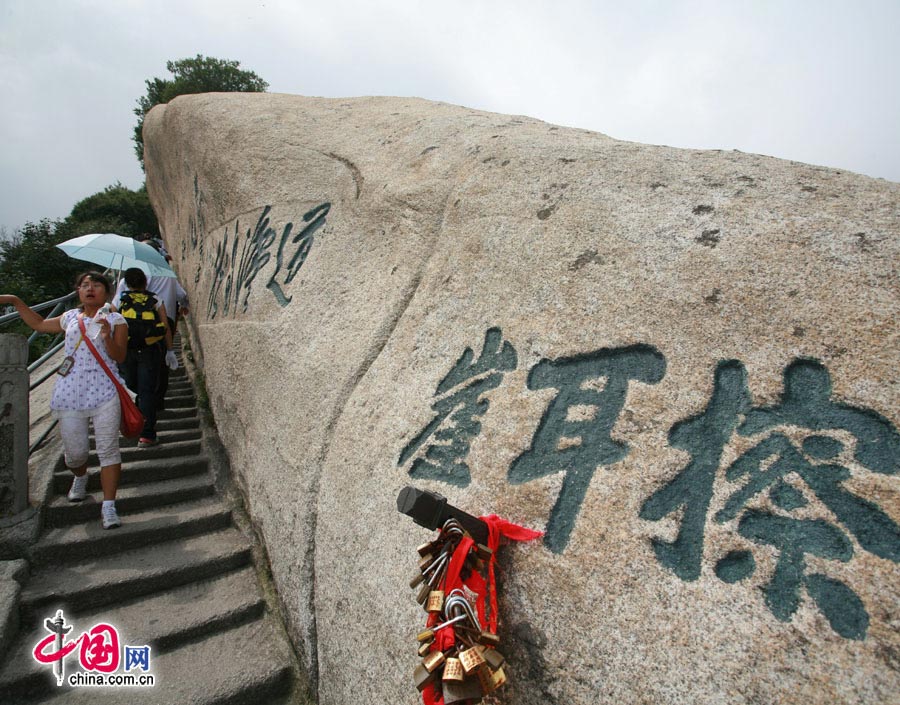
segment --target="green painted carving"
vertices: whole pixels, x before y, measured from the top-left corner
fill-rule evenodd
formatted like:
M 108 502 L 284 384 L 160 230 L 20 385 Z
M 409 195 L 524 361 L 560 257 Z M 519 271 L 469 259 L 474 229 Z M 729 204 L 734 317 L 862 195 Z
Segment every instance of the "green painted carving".
M 565 549 L 596 467 L 610 465 L 624 458 L 628 452 L 627 444 L 615 442 L 609 435 L 625 403 L 630 381 L 655 384 L 664 377 L 666 362 L 660 351 L 646 345 L 638 345 L 629 348 L 605 349 L 579 356 L 539 362 L 529 373 L 528 388 L 533 390 L 551 388 L 559 391 L 548 407 L 533 438 L 531 448 L 514 460 L 508 472 L 508 479 L 511 484 L 518 484 L 565 471 L 562 488 L 550 516 L 545 532 L 544 543 L 552 552 L 559 553 Z M 569 420 L 569 410 L 577 406 L 592 406 L 598 411 L 592 419 Z M 588 382 L 605 379 L 600 391 Z
M 757 543 L 771 545 L 779 551 L 776 567 L 770 582 L 762 588 L 766 604 L 777 619 L 788 622 L 797 610 L 801 599 L 800 588 L 804 585 L 835 631 L 846 639 L 864 639 L 869 619 L 860 599 L 851 589 L 841 582 L 820 574 L 805 575 L 805 555 L 809 554 L 832 560 L 849 561 L 853 554 L 852 544 L 840 529 L 822 520 L 801 520 L 749 509 L 743 516 L 738 527 L 741 535 Z
M 770 499 L 778 507 L 787 511 L 793 511 L 809 504 L 802 493 L 790 484 L 786 482 L 782 479 L 775 482 L 769 492 Z
M 865 638 L 869 623 L 869 617 L 860 598 L 843 583 L 822 574 L 810 574 L 805 577 L 805 584 L 807 591 L 829 622 L 835 632 L 848 639 L 861 640 Z
M 246 312 L 252 283 L 258 273 L 268 262 L 271 256 L 268 251 L 275 239 L 276 233 L 269 225 L 268 215 L 271 210 L 270 206 L 265 206 L 253 230 L 248 229 L 241 245 L 240 226 L 239 221 L 235 223 L 233 240 L 229 252 L 229 233 L 227 228 L 223 241 L 216 246 L 214 278 L 210 293 L 207 312 L 210 319 L 215 317 L 219 309 L 219 296 L 221 292 L 222 314 L 237 313 L 239 307 Z
M 669 432 L 670 446 L 690 452 L 691 460 L 672 481 L 657 491 L 644 502 L 639 515 L 642 519 L 657 521 L 683 508 L 683 515 L 677 538 L 671 543 L 655 537 L 652 541 L 659 562 L 684 580 L 691 581 L 698 579 L 700 575 L 705 526 L 716 474 L 724 448 L 738 426 L 739 416 L 750 409 L 750 400 L 745 368 L 739 361 L 721 361 L 716 369 L 712 396 L 704 412 L 697 416 L 678 423 Z
M 669 482 L 645 501 L 639 516 L 653 522 L 684 509 L 676 541 L 651 540 L 659 562 L 684 580 L 696 580 L 700 574 L 705 525 L 723 450 L 735 433 L 746 436 L 770 433 L 737 458 L 723 473 L 730 483 L 743 483 L 727 497 L 714 518 L 720 525 L 738 519 L 737 532 L 750 541 L 775 547 L 779 553 L 775 574 L 763 590 L 767 606 L 779 620 L 788 621 L 797 610 L 803 587 L 839 635 L 852 639 L 864 639 L 870 620 L 862 602 L 849 586 L 823 574 L 805 575 L 805 555 L 845 562 L 853 557 L 853 545 L 842 529 L 853 535 L 863 549 L 885 559 L 900 563 L 900 527 L 874 503 L 853 494 L 842 485 L 852 476 L 849 469 L 832 461 L 845 452 L 844 442 L 822 431 L 847 431 L 856 438 L 854 458 L 871 471 L 895 475 L 900 454 L 900 436 L 886 419 L 875 412 L 832 402 L 830 375 L 820 362 L 797 359 L 784 370 L 785 390 L 778 406 L 751 409 L 744 366 L 737 361 L 722 362 L 717 368 L 712 398 L 703 414 L 676 424 L 670 432 L 670 444 L 691 452 L 691 462 Z M 750 577 L 756 566 L 748 551 L 732 551 L 716 564 L 716 576 L 729 583 Z M 806 494 L 792 484 L 798 477 L 844 528 L 822 520 L 797 519 L 789 513 L 810 504 Z M 798 447 L 786 434 L 773 430 L 781 425 L 810 430 Z M 777 512 L 762 511 L 748 505 L 765 494 Z
M 488 410 L 489 402 L 482 396 L 500 385 L 505 372 L 517 368 L 517 355 L 511 344 L 503 340 L 500 328 L 491 328 L 486 332 L 484 344 L 478 361 L 473 363 L 474 352 L 468 348 L 438 385 L 434 396 L 446 395 L 433 403 L 434 418 L 401 452 L 398 465 L 402 465 L 417 453 L 426 441 L 431 441 L 422 457 L 417 458 L 408 473 L 412 478 L 440 480 L 459 487 L 467 486 L 471 480 L 469 468 L 464 459 L 468 454 L 472 440 L 481 430 L 480 420 Z
M 189 218 L 189 240 L 192 251 L 197 249 L 198 245 L 202 242 L 205 231 L 205 219 L 203 213 L 203 209 L 205 206 L 203 194 L 199 186 L 199 179 L 196 173 L 193 181 L 194 203 L 194 212 Z M 188 243 L 182 242 L 183 248 Z M 184 260 L 184 250 L 182 257 Z
M 288 223 L 283 230 L 276 256 L 276 267 L 267 285 L 272 292 L 279 304 L 283 307 L 287 306 L 291 300 L 284 292 L 282 285 L 287 286 L 293 279 L 305 261 L 314 240 L 314 233 L 325 224 L 325 219 L 330 210 L 331 203 L 323 203 L 304 214 L 302 218 L 307 225 L 303 228 L 288 243 L 293 226 L 292 222 Z M 283 269 L 283 283 L 276 279 Z M 294 247 L 291 255 L 288 245 Z
M 785 390 L 779 405 L 753 409 L 744 364 L 734 359 L 717 364 L 710 399 L 702 413 L 674 424 L 669 433 L 670 446 L 687 451 L 691 459 L 673 478 L 644 501 L 639 516 L 653 522 L 672 516 L 680 523 L 675 540 L 651 539 L 658 561 L 685 581 L 697 580 L 701 573 L 706 525 L 725 448 L 736 435 L 762 436 L 720 473 L 733 487 L 712 519 L 721 524 L 735 522 L 736 535 L 753 544 L 770 546 L 778 552 L 776 570 L 762 590 L 767 607 L 778 620 L 790 621 L 806 593 L 841 637 L 864 640 L 870 618 L 861 600 L 849 586 L 823 573 L 807 573 L 807 554 L 826 561 L 850 562 L 855 552 L 848 531 L 863 549 L 883 559 L 900 562 L 900 528 L 878 505 L 844 488 L 852 473 L 836 461 L 848 452 L 842 440 L 828 433 L 845 432 L 854 436 L 854 459 L 872 472 L 897 474 L 900 436 L 888 421 L 876 412 L 831 401 L 831 378 L 821 362 L 797 359 L 784 370 Z M 545 546 L 556 554 L 565 550 L 596 468 L 613 464 L 628 455 L 628 444 L 613 441 L 610 433 L 625 404 L 630 382 L 658 383 L 665 375 L 665 357 L 650 345 L 637 345 L 552 360 L 543 359 L 530 370 L 527 383 L 530 390 L 553 389 L 557 392 L 542 417 L 529 448 L 511 463 L 507 478 L 513 485 L 564 472 L 562 488 L 545 527 Z M 409 475 L 466 487 L 472 480 L 465 458 L 489 405 L 486 394 L 500 385 L 505 372 L 516 368 L 516 352 L 496 327 L 488 330 L 479 360 L 468 348 L 437 386 L 433 420 L 401 452 L 399 465 L 415 457 Z M 722 582 L 735 583 L 751 577 L 757 569 L 753 551 L 741 548 L 728 552 L 715 563 L 715 573 Z M 807 513 L 813 499 L 829 510 L 828 519 L 799 518 L 790 514 L 804 507 Z M 807 429 L 810 433 L 795 442 L 777 428 Z M 761 502 L 772 510 L 750 505 Z
M 794 425 L 814 431 L 846 430 L 857 439 L 855 459 L 871 471 L 885 474 L 897 474 L 900 470 L 900 436 L 887 419 L 874 411 L 836 403 L 831 400 L 832 386 L 829 372 L 819 361 L 800 359 L 788 366 L 784 372 L 785 390 L 780 404 L 773 407 L 755 409 L 748 413 L 746 420 L 739 430 L 740 435 L 751 436 L 781 425 Z
M 270 225 L 271 207 L 266 205 L 252 231 L 248 228 L 242 241 L 240 233 L 240 222 L 235 223 L 233 239 L 229 248 L 229 233 L 227 228 L 223 241 L 217 245 L 213 261 L 214 273 L 208 299 L 207 316 L 213 320 L 220 312 L 224 315 L 246 312 L 252 284 L 256 277 L 272 258 L 270 250 L 278 235 Z M 305 260 L 313 241 L 313 234 L 324 224 L 326 215 L 330 209 L 330 203 L 325 203 L 313 209 L 302 217 L 309 224 L 290 240 L 293 223 L 287 223 L 283 228 L 276 256 L 275 270 L 267 285 L 281 306 L 287 306 L 291 299 L 285 295 L 282 285 L 290 283 Z M 277 280 L 280 273 L 283 277 L 282 283 Z M 289 245 L 297 247 L 291 253 Z
M 818 498 L 853 535 L 864 549 L 882 558 L 900 562 L 900 528 L 876 505 L 846 490 L 841 484 L 852 476 L 848 469 L 839 465 L 811 463 L 797 447 L 784 434 L 774 433 L 740 456 L 728 469 L 725 477 L 732 482 L 748 477 L 743 487 L 731 495 L 715 517 L 717 522 L 724 523 L 734 518 L 751 499 L 771 486 L 776 485 L 788 474 L 797 473 Z M 815 441 L 822 442 L 823 438 L 814 436 Z M 828 439 L 836 442 L 842 450 L 842 445 L 834 439 Z M 810 444 L 804 442 L 804 449 Z
M 735 583 L 752 575 L 756 566 L 754 557 L 750 551 L 742 550 L 730 552 L 717 563 L 715 570 L 716 574 L 723 582 L 730 583 Z

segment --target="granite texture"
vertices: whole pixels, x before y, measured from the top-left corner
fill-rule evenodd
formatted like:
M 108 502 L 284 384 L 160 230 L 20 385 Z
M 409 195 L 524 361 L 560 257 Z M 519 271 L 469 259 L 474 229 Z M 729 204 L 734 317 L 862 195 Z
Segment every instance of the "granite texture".
M 426 532 L 395 511 L 395 496 L 406 483 L 437 491 L 473 514 L 495 513 L 546 533 L 544 540 L 500 550 L 501 628 L 510 679 L 498 699 L 509 703 L 861 703 L 890 701 L 900 689 L 900 449 L 897 366 L 900 185 L 844 172 L 738 152 L 684 150 L 622 142 L 600 134 L 416 99 L 207 94 L 181 97 L 150 112 L 145 125 L 147 185 L 176 269 L 192 300 L 191 317 L 215 420 L 264 541 L 291 632 L 324 705 L 351 702 L 361 692 L 391 703 L 414 703 L 415 634 L 425 617 L 406 586 Z

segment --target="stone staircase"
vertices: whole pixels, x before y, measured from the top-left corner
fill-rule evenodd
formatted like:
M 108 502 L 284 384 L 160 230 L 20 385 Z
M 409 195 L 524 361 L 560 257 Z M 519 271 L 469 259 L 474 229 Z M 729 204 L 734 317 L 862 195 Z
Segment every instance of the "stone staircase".
M 143 450 L 123 439 L 123 468 L 116 506 L 124 525 L 117 529 L 102 530 L 99 519 L 101 495 L 96 458 L 92 455 L 87 500 L 72 504 L 65 499 L 72 477 L 59 460 L 53 479 L 53 498 L 45 508 L 44 529 L 29 555 L 30 576 L 21 592 L 19 637 L 7 650 L 0 673 L 0 703 L 134 703 L 187 703 L 225 705 L 304 702 L 296 658 L 276 615 L 267 608 L 254 563 L 252 541 L 235 525 L 235 513 L 217 492 L 203 440 L 195 397 L 183 367 L 171 375 L 166 409 L 157 424 L 161 445 Z M 31 655 L 36 644 L 50 634 L 43 626 L 61 608 L 72 630 L 66 637 L 69 642 L 101 622 L 115 626 L 123 646 L 150 646 L 150 670 L 155 680 L 153 687 L 58 687 L 50 666 L 37 663 Z M 65 660 L 65 678 L 80 670 L 77 647 Z M 125 673 L 124 662 L 115 673 Z M 128 673 L 142 675 L 140 667 Z

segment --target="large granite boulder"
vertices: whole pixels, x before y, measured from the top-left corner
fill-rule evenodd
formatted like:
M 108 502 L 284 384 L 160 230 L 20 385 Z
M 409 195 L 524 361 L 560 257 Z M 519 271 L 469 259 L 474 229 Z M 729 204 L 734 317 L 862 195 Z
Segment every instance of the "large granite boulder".
M 898 405 L 900 184 L 739 152 L 683 150 L 622 142 L 591 132 L 415 99 L 375 98 L 332 100 L 261 94 L 178 97 L 151 112 L 145 124 L 147 186 L 179 274 L 192 299 L 191 319 L 218 428 L 266 546 L 291 633 L 325 705 L 367 700 L 413 704 L 414 635 L 425 619 L 407 584 L 426 532 L 395 511 L 395 497 L 406 483 L 440 492 L 471 514 L 493 513 L 547 533 L 542 540 L 500 550 L 501 630 L 510 682 L 498 695 L 507 703 L 887 703 L 900 693 L 900 412 Z

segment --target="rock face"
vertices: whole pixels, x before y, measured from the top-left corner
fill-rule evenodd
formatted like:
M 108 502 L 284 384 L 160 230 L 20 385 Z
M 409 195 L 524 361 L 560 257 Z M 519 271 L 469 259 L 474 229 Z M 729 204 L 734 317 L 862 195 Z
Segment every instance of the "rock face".
M 495 514 L 547 533 L 543 540 L 500 550 L 501 627 L 509 682 L 498 694 L 507 703 L 866 703 L 891 701 L 900 691 L 900 411 L 898 403 L 900 184 L 735 151 L 692 151 L 620 142 L 599 134 L 414 99 L 376 98 L 329 100 L 265 94 L 184 96 L 151 111 L 145 125 L 147 187 L 192 306 L 190 318 L 202 352 L 211 406 L 267 547 L 276 584 L 323 704 L 351 703 L 362 692 L 380 702 L 418 703 L 411 676 L 417 661 L 414 637 L 425 617 L 406 584 L 416 567 L 415 546 L 431 536 L 395 510 L 397 492 L 407 483 L 439 492 L 472 514 Z

